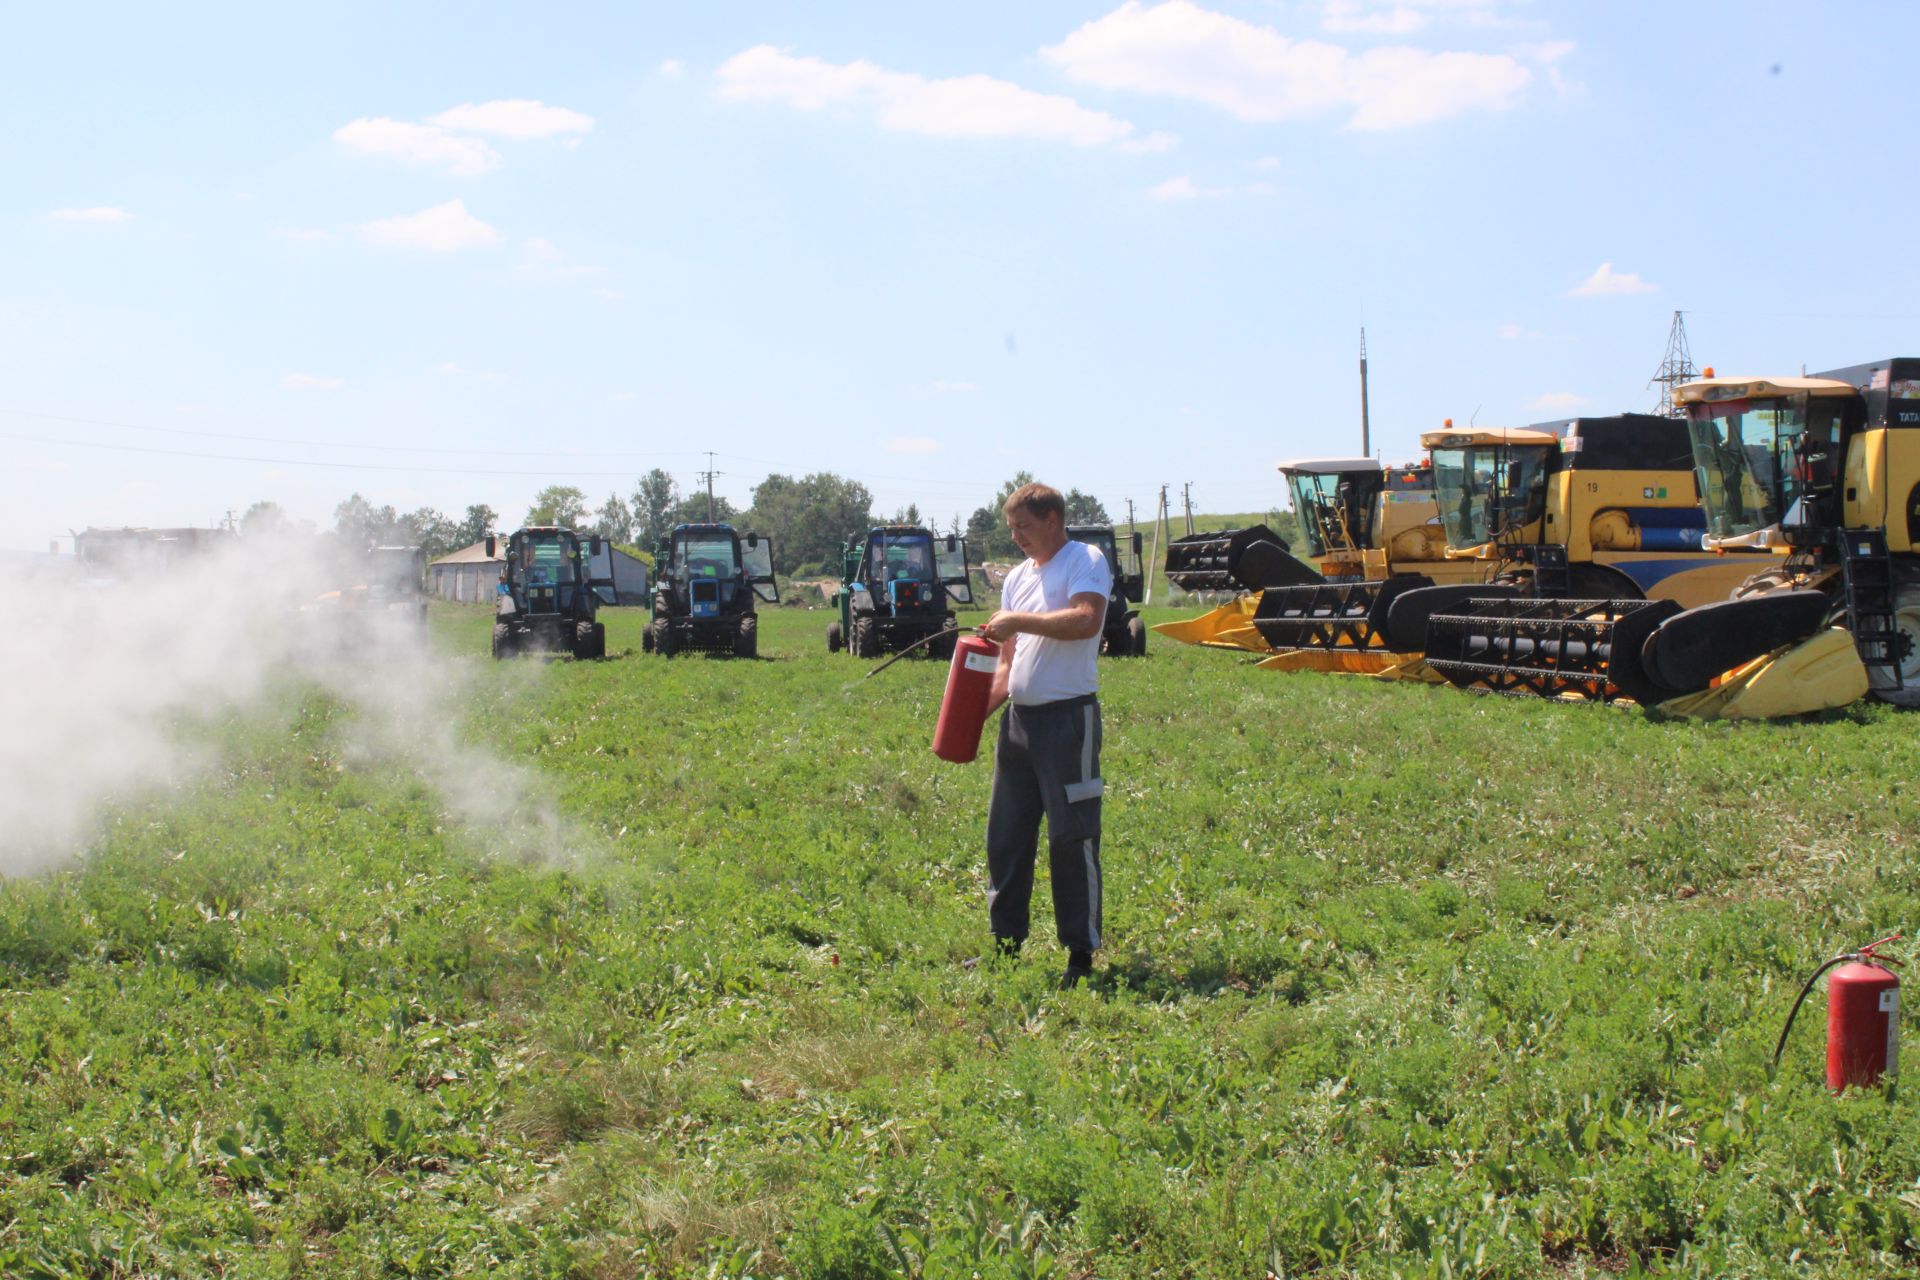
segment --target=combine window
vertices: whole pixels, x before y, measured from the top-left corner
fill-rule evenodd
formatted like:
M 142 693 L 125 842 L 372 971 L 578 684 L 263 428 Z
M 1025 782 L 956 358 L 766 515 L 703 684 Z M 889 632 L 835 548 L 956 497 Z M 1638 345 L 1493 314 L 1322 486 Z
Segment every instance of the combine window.
M 1450 547 L 1463 548 L 1510 540 L 1528 525 L 1544 516 L 1547 462 L 1557 446 L 1531 445 L 1479 445 L 1453 449 L 1433 449 L 1432 456 L 1436 491 Z
M 1839 404 L 1816 404 L 1811 415 L 1807 396 L 1784 397 L 1689 405 L 1689 422 L 1697 477 L 1712 536 L 1730 537 L 1748 534 L 1788 521 L 1799 522 L 1806 514 L 1795 507 L 1809 496 L 1808 481 L 1816 491 L 1830 484 L 1841 421 Z M 1795 466 L 1795 450 L 1805 437 L 1807 455 L 1822 455 L 1818 474 Z

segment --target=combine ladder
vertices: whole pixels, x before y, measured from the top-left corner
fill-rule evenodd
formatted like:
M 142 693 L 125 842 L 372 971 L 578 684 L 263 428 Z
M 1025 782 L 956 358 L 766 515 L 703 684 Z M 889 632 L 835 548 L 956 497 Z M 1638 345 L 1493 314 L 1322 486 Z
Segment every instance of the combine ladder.
M 1902 689 L 1900 636 L 1894 616 L 1894 586 L 1893 567 L 1883 529 L 1863 530 L 1844 530 L 1839 534 L 1846 620 L 1864 666 L 1876 672 L 1874 687 L 1885 691 Z

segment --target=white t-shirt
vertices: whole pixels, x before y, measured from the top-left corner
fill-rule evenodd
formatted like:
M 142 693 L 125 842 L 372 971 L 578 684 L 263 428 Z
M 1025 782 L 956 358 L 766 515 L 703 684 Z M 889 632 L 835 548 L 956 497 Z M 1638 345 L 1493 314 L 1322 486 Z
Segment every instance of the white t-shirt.
M 1018 705 L 1034 705 L 1096 693 L 1097 686 L 1097 659 L 1102 636 L 1098 633 L 1084 640 L 1066 641 L 1023 633 L 1017 636 L 1009 679 L 1010 700 Z M 1050 612 L 1067 608 L 1074 594 L 1095 593 L 1105 598 L 1111 595 L 1112 575 L 1104 553 L 1095 546 L 1070 540 L 1042 566 L 1029 558 L 1011 571 L 1003 583 L 1001 608 L 1018 612 Z

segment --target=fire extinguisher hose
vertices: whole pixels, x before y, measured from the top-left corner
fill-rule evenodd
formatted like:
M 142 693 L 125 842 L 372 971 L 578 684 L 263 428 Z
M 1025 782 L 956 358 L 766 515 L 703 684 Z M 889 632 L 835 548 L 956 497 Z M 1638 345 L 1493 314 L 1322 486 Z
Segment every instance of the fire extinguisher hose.
M 867 672 L 865 678 L 870 678 L 884 670 L 916 650 L 946 636 L 957 634 L 965 628 L 956 625 L 931 634 L 903 648 L 878 666 Z
M 1803 986 L 1791 1009 L 1776 1045 L 1770 1070 L 1776 1070 L 1793 1024 L 1805 1000 L 1820 977 L 1838 965 L 1860 958 L 1860 952 L 1847 952 L 1835 956 L 1816 969 Z

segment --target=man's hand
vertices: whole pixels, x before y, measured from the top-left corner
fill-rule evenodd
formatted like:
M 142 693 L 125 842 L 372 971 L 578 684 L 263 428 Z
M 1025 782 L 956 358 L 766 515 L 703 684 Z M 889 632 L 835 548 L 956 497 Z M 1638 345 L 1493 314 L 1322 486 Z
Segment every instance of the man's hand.
M 979 627 L 980 634 L 996 643 L 1005 643 L 1017 634 L 1022 615 L 1017 612 L 1002 610 L 997 612 L 985 623 Z

